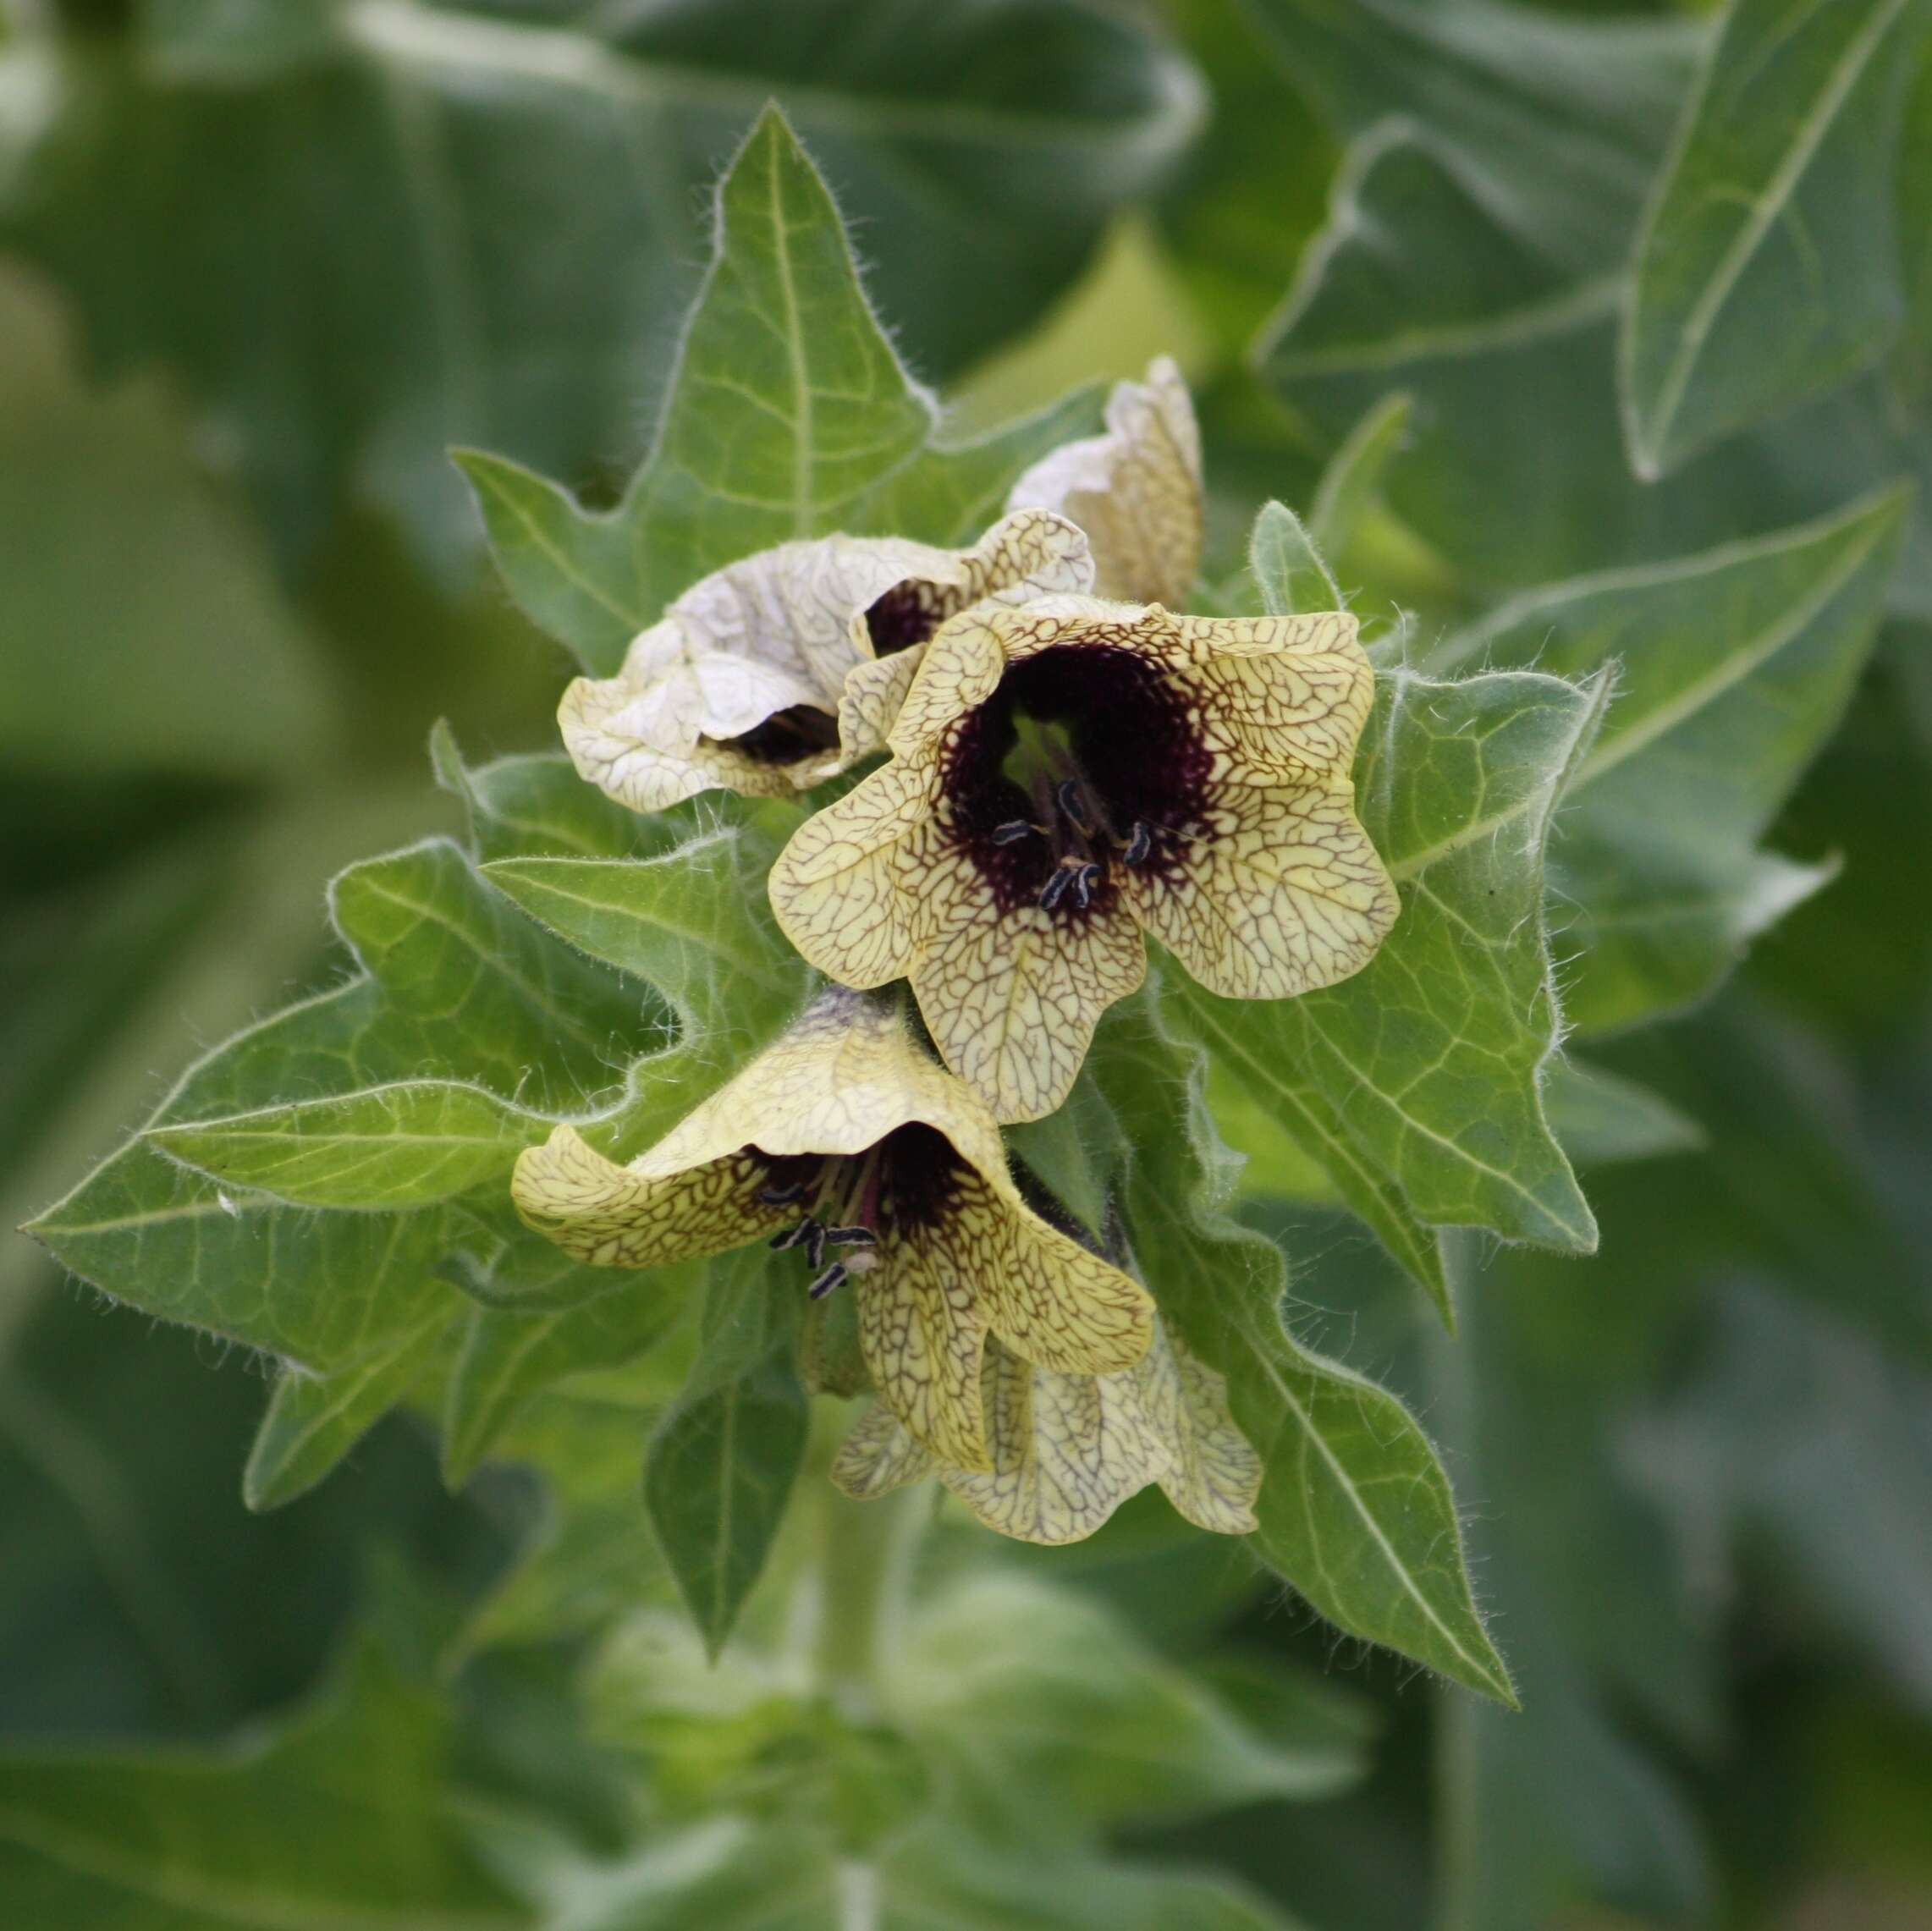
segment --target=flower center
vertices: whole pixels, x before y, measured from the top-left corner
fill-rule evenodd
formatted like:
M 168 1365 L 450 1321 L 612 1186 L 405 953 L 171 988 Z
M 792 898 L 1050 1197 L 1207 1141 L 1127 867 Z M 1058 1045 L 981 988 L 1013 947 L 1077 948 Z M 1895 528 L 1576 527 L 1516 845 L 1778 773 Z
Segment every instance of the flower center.
M 806 1209 L 802 1219 L 770 1238 L 772 1249 L 801 1252 L 814 1273 L 807 1292 L 815 1301 L 880 1264 L 882 1243 L 938 1222 L 953 1204 L 966 1168 L 944 1134 L 920 1122 L 900 1126 L 861 1154 L 773 1156 L 752 1145 L 743 1149 L 763 1170 L 756 1200 L 767 1208 L 798 1204 Z
M 944 765 L 943 822 L 991 883 L 1001 911 L 1030 903 L 1065 921 L 1111 911 L 1124 873 L 1170 876 L 1208 826 L 1206 806 L 1210 762 L 1192 704 L 1159 664 L 1137 651 L 1103 641 L 1084 641 L 1052 647 L 1010 667 L 993 696 L 955 725 Z

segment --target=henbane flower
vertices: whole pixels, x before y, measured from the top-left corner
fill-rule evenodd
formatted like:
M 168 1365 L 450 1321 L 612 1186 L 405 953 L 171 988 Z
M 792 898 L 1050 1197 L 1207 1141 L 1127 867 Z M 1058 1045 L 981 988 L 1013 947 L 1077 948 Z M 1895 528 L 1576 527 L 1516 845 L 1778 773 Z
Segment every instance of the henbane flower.
M 1106 410 L 1106 434 L 1063 445 L 1023 473 L 1009 494 L 1008 510 L 1035 506 L 1057 512 L 1082 529 L 1092 547 L 1096 593 L 1109 598 L 1176 605 L 1186 600 L 1199 565 L 1203 535 L 1201 441 L 1187 391 L 1175 363 L 1164 355 L 1151 364 L 1144 382 L 1120 382 L 1113 390 Z
M 1076 1542 L 1094 1532 L 1124 1500 L 1156 1482 L 1185 1518 L 1217 1533 L 1244 1533 L 1256 1528 L 1252 1506 L 1262 1477 L 1260 1460 L 1229 1416 L 1223 1379 L 1187 1352 L 1157 1320 L 1153 1344 L 1134 1368 L 1109 1376 L 1070 1376 L 1037 1367 L 993 1344 L 988 1348 L 984 1373 L 992 1468 L 984 1472 L 949 1466 L 911 1436 L 888 1406 L 875 1404 L 850 1434 L 832 1466 L 832 1479 L 855 1499 L 870 1499 L 933 1472 L 984 1524 L 1015 1538 L 1052 1544 Z
M 1286 998 L 1337 982 L 1364 966 L 1395 918 L 1396 894 L 1354 810 L 1351 762 L 1373 695 L 1372 675 L 1347 613 L 1215 620 L 1068 596 L 962 613 L 936 633 L 889 736 L 892 761 L 800 828 L 771 871 L 770 895 L 779 922 L 807 960 L 850 987 L 874 987 L 907 975 L 941 1054 L 1005 1121 L 1042 1117 L 1065 1099 L 1104 1009 L 1137 989 L 1145 974 L 1143 931 L 1157 938 L 1205 988 L 1230 998 Z
M 523 1218 L 581 1261 L 640 1268 L 725 1251 L 762 1238 L 808 1261 L 811 1294 L 854 1293 L 861 1352 L 882 1398 L 913 1437 L 951 1466 L 989 1467 L 980 1381 L 989 1335 L 1027 1361 L 1066 1373 L 1114 1373 L 1132 1367 L 1148 1348 L 1153 1304 L 1138 1284 L 1042 1219 L 1024 1202 L 1009 1171 L 997 1127 L 982 1103 L 915 1043 L 893 1005 L 832 988 L 784 1036 L 640 1159 L 621 1167 L 593 1150 L 568 1125 L 519 1158 L 512 1191 Z
M 1038 508 L 1007 515 L 968 550 L 954 552 L 896 538 L 828 537 L 787 543 L 745 558 L 698 581 L 632 641 L 619 674 L 609 679 L 578 679 L 567 688 L 558 714 L 564 744 L 581 776 L 637 811 L 658 811 L 707 789 L 724 788 L 750 795 L 784 795 L 821 782 L 880 746 L 931 633 L 945 618 L 983 599 L 1013 602 L 1092 586 L 1092 564 L 1085 536 L 1063 519 Z

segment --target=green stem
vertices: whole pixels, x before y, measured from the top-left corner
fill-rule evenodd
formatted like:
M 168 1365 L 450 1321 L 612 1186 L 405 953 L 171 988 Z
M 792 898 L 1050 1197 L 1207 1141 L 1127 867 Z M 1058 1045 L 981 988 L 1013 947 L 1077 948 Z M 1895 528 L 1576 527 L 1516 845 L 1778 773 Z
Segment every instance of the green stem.
M 1478 1910 L 1482 1823 L 1480 1780 L 1481 1726 L 1495 1714 L 1473 1694 L 1449 1683 L 1438 1686 L 1433 1776 L 1434 1786 L 1434 1931 L 1474 1931 Z M 1474 1304 L 1480 1294 L 1478 1235 L 1447 1229 L 1440 1234 L 1445 1274 L 1458 1315 L 1460 1335 L 1453 1336 L 1431 1320 L 1424 1345 L 1431 1416 L 1438 1443 L 1458 1481 L 1471 1480 L 1477 1459 L 1476 1392 L 1470 1355 L 1481 1326 L 1481 1313 Z
M 812 1652 L 815 1673 L 822 1690 L 850 1713 L 867 1719 L 877 1713 L 882 1666 L 895 1644 L 905 1610 L 917 1538 L 929 1510 L 929 1499 L 920 1486 L 872 1501 L 856 1502 L 821 1482 L 816 1612 Z

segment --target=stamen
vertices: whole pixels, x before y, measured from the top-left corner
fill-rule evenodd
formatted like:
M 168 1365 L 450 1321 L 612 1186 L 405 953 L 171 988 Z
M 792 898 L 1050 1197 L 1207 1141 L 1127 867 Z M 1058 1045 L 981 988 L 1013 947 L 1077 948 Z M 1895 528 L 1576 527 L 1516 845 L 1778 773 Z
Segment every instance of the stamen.
M 1102 873 L 1100 865 L 1090 862 L 1079 867 L 1074 874 L 1071 888 L 1078 910 L 1087 910 L 1090 905 L 1093 893 L 1100 882 Z
M 1063 863 L 1057 867 L 1039 895 L 1038 903 L 1041 910 L 1051 913 L 1056 909 L 1070 888 L 1075 876 L 1075 869 Z
M 1079 780 L 1071 778 L 1062 781 L 1057 788 L 1056 795 L 1060 808 L 1082 833 L 1090 835 L 1093 829 L 1093 820 L 1089 805 Z
M 827 1246 L 833 1247 L 869 1248 L 877 1246 L 877 1235 L 872 1229 L 862 1225 L 829 1226 L 824 1232 Z
M 826 1243 L 827 1230 L 822 1224 L 813 1220 L 808 1223 L 809 1231 L 806 1237 L 805 1245 L 810 1263 L 815 1269 L 823 1264 Z
M 990 842 L 996 846 L 1010 845 L 1027 838 L 1038 834 L 1040 828 L 1026 819 L 1007 821 L 994 828 L 990 835 Z
M 808 1216 L 800 1222 L 773 1235 L 768 1245 L 774 1251 L 784 1251 L 803 1244 L 810 1250 L 810 1243 L 816 1238 L 823 1242 L 823 1228 L 814 1218 Z M 819 1264 L 815 1257 L 813 1265 Z
M 760 1189 L 757 1197 L 762 1205 L 776 1207 L 790 1204 L 801 1198 L 806 1190 L 806 1182 L 801 1180 L 784 1186 L 768 1186 Z
M 1144 822 L 1136 821 L 1122 855 L 1122 862 L 1130 866 L 1137 866 L 1145 862 L 1151 853 L 1152 839 L 1149 828 Z
M 814 1301 L 823 1299 L 848 1279 L 848 1269 L 844 1263 L 834 1263 L 817 1276 L 808 1289 L 808 1297 Z

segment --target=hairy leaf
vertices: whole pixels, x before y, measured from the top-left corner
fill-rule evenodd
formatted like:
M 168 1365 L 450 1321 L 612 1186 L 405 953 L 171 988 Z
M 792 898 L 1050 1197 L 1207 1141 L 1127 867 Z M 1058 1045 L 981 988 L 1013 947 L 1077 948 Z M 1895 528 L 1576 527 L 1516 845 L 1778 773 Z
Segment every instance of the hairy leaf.
M 1400 670 L 1384 674 L 1357 769 L 1357 808 L 1402 891 L 1403 913 L 1366 969 L 1335 988 L 1286 1002 L 1237 1002 L 1217 999 L 1177 976 L 1167 988 L 1166 1010 L 1328 1172 L 1346 1200 L 1448 1310 L 1429 1226 L 1465 1224 L 1579 1252 L 1594 1246 L 1595 1224 L 1544 1114 L 1540 1081 L 1555 1044 L 1557 1018 L 1544 917 L 1544 844 L 1555 805 L 1596 730 L 1604 695 L 1530 672 L 1496 673 L 1450 684 Z
M 518 1151 L 542 1137 L 545 1121 L 480 1087 L 449 1081 L 417 1081 L 365 1088 L 334 1099 L 296 1103 L 189 1125 L 157 1126 L 147 1136 L 167 1153 L 225 1182 L 306 1206 L 395 1211 L 432 1204 L 507 1177 Z
M 1270 502 L 1258 514 L 1250 541 L 1249 568 L 1258 586 L 1263 612 L 1271 616 L 1343 608 L 1344 599 L 1312 535 L 1296 515 L 1280 503 Z
M 696 579 L 757 549 L 839 528 L 962 543 L 999 512 L 1008 486 L 1046 449 L 1097 426 L 1097 398 L 1092 394 L 972 443 L 946 449 L 934 444 L 938 407 L 908 375 L 870 305 L 835 203 L 781 116 L 768 111 L 735 158 L 719 190 L 715 257 L 684 335 L 650 455 L 614 511 L 586 512 L 564 491 L 504 458 L 468 450 L 458 457 L 475 490 L 504 580 L 526 612 L 599 675 L 614 672 L 630 640 Z
M 1509 1674 L 1487 1635 L 1472 1597 L 1450 1485 L 1425 1435 L 1398 1400 L 1370 1381 L 1299 1345 L 1283 1322 L 1287 1277 L 1280 1248 L 1225 1217 L 1230 1160 L 1206 1113 L 1202 1057 L 1163 1032 L 1155 999 L 1148 996 L 1110 1016 L 1089 1062 L 1132 1150 L 1119 1204 L 1136 1267 L 1190 1348 L 1226 1378 L 1234 1419 L 1264 1461 L 1254 1551 L 1342 1630 L 1390 1647 L 1483 1694 L 1513 1703 Z
M 1571 677 L 1615 671 L 1616 696 L 1570 784 L 1554 856 L 1559 893 L 1577 909 L 1564 940 L 1582 955 L 1566 973 L 1566 1009 L 1582 1030 L 1621 1027 L 1695 1001 L 1719 982 L 1751 938 L 1830 877 L 1831 864 L 1802 865 L 1760 850 L 1759 841 L 1809 762 L 1839 722 L 1869 649 L 1895 561 L 1907 499 L 1896 490 L 1821 522 L 1671 564 L 1584 579 L 1517 598 L 1440 650 L 1439 663 L 1526 663 Z

